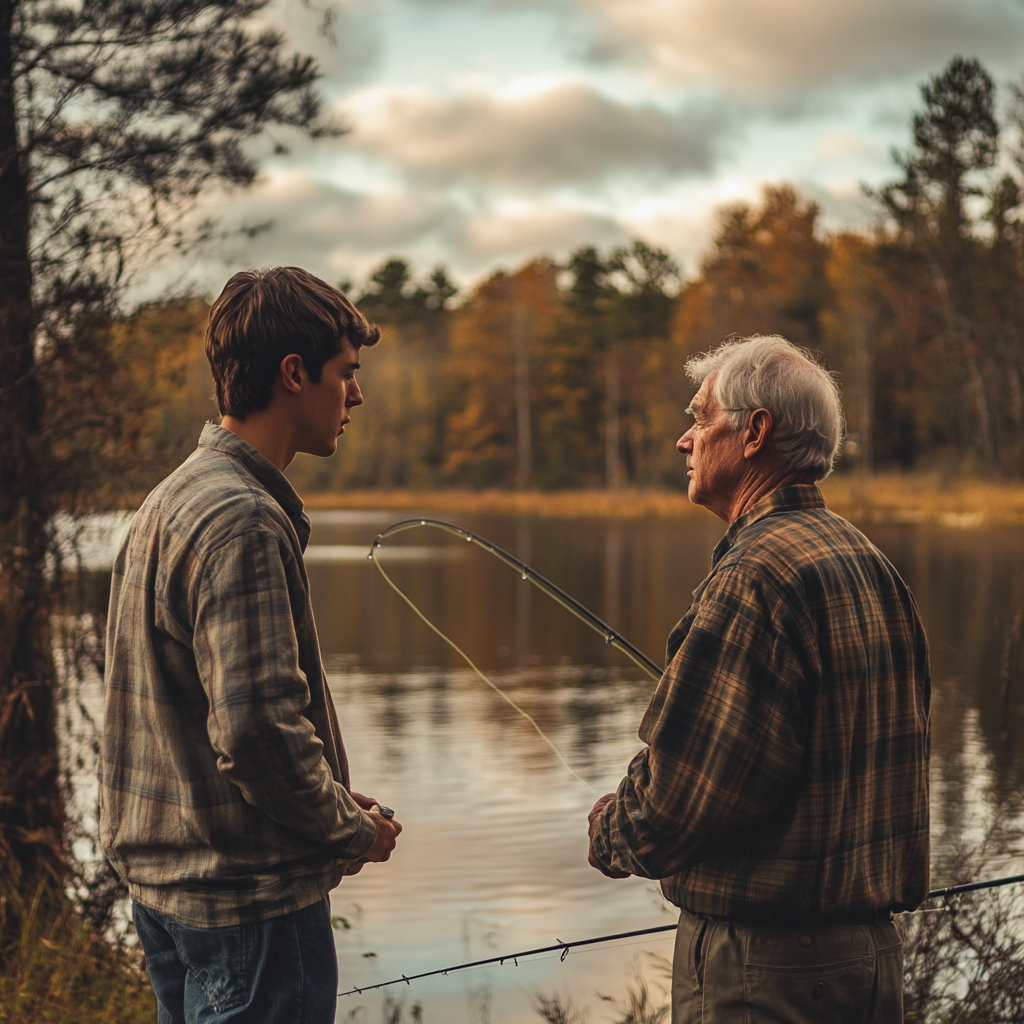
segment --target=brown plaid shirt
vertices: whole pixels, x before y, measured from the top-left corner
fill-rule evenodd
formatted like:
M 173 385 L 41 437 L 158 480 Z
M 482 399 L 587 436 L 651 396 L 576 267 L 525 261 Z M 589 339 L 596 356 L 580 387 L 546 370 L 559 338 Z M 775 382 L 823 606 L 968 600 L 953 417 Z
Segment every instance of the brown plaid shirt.
M 208 424 L 193 455 L 150 494 L 135 517 L 114 565 L 107 639 L 104 724 L 100 760 L 101 841 L 104 850 L 138 902 L 194 927 L 218 927 L 266 919 L 309 906 L 338 884 L 348 861 L 365 852 L 373 842 L 375 825 L 350 797 L 348 768 L 333 702 L 326 686 L 303 560 L 310 529 L 301 501 L 283 474 L 236 434 Z
M 695 914 L 746 921 L 842 920 L 885 908 L 916 908 L 928 890 L 929 852 L 928 776 L 930 684 L 927 643 L 912 594 L 884 556 L 852 526 L 827 510 L 816 486 L 802 485 L 776 490 L 734 523 L 714 551 L 711 571 L 695 592 L 693 604 L 669 636 L 666 671 L 642 720 L 639 736 L 648 746 L 633 759 L 614 799 L 599 817 L 593 852 L 604 865 L 661 881 L 665 898 Z

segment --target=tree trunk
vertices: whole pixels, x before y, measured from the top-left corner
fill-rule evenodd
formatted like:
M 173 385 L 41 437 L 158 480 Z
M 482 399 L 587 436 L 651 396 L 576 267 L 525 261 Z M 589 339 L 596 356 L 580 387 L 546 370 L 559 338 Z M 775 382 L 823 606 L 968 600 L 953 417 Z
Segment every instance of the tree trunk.
M 28 243 L 29 209 L 26 177 L 18 146 L 11 35 L 16 0 L 0 0 L 0 859 L 4 873 L 36 875 L 43 868 L 60 868 L 63 820 L 55 723 L 54 668 L 49 639 L 50 589 L 44 570 L 54 498 L 48 446 L 43 429 L 42 396 L 37 373 Z
M 946 272 L 938 259 L 934 259 L 936 286 L 941 298 L 948 332 L 954 346 L 953 357 L 959 356 L 963 362 L 967 377 L 965 384 L 966 392 L 974 408 L 977 424 L 977 443 L 987 470 L 991 473 L 996 466 L 993 425 L 985 384 L 974 343 L 971 336 L 971 319 L 964 309 L 965 303 L 962 297 L 965 291 L 964 287 L 958 286 L 956 268 L 950 273 Z M 953 288 L 950 283 L 950 277 L 954 278 Z
M 857 362 L 859 381 L 858 395 L 861 441 L 861 454 L 860 467 L 862 476 L 869 477 L 873 474 L 874 446 L 873 436 L 874 428 L 874 363 L 866 325 L 862 313 L 856 312 Z
M 529 486 L 532 476 L 532 440 L 529 393 L 529 359 L 527 329 L 527 313 L 526 304 L 521 293 L 523 285 L 521 280 L 514 283 L 512 319 L 512 343 L 515 366 L 516 453 L 517 459 L 516 486 L 521 490 Z
M 605 383 L 605 442 L 606 488 L 610 490 L 619 490 L 622 486 L 621 438 L 621 421 L 619 405 L 620 401 L 617 350 L 614 344 L 609 344 L 604 357 Z

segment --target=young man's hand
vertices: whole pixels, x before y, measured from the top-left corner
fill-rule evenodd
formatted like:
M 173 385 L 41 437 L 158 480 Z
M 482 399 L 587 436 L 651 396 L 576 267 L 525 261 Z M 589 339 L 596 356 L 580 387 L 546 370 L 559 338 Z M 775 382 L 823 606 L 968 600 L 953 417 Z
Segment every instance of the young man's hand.
M 387 861 L 395 848 L 398 836 L 402 831 L 402 825 L 394 818 L 388 819 L 379 814 L 379 802 L 375 799 L 352 791 L 351 797 L 363 809 L 369 811 L 373 815 L 376 831 L 374 842 L 369 849 L 357 860 L 351 861 L 345 871 L 345 875 L 353 875 L 358 873 L 367 862 L 378 863 Z
M 376 798 L 364 795 L 358 792 L 350 791 L 350 795 L 359 807 L 365 810 L 371 810 L 375 807 L 379 806 L 379 802 Z

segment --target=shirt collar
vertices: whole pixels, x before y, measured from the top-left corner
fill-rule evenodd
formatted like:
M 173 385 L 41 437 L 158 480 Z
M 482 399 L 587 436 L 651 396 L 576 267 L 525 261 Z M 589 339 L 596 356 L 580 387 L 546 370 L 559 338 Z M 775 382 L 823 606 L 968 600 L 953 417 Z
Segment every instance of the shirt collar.
M 770 515 L 813 508 L 825 508 L 825 502 L 817 484 L 797 484 L 779 488 L 758 501 L 755 505 L 731 524 L 726 534 L 715 547 L 712 557 L 712 566 L 734 545 L 739 534 L 745 529 Z
M 310 533 L 309 518 L 303 513 L 303 502 L 285 475 L 255 448 L 233 432 L 208 422 L 202 430 L 198 446 L 219 451 L 239 463 L 257 479 L 282 508 L 294 525 L 300 541 L 301 549 L 305 549 Z

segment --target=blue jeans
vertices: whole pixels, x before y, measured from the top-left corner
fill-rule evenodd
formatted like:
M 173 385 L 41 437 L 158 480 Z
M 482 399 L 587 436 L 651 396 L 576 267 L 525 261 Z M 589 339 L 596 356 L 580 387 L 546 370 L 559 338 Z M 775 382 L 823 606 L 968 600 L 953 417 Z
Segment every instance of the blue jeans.
M 133 902 L 133 917 L 146 958 L 150 980 L 158 1001 L 157 1024 L 335 1024 L 338 979 L 336 954 L 327 897 L 319 902 L 294 913 L 251 924 L 217 928 L 199 928 L 185 925 Z

